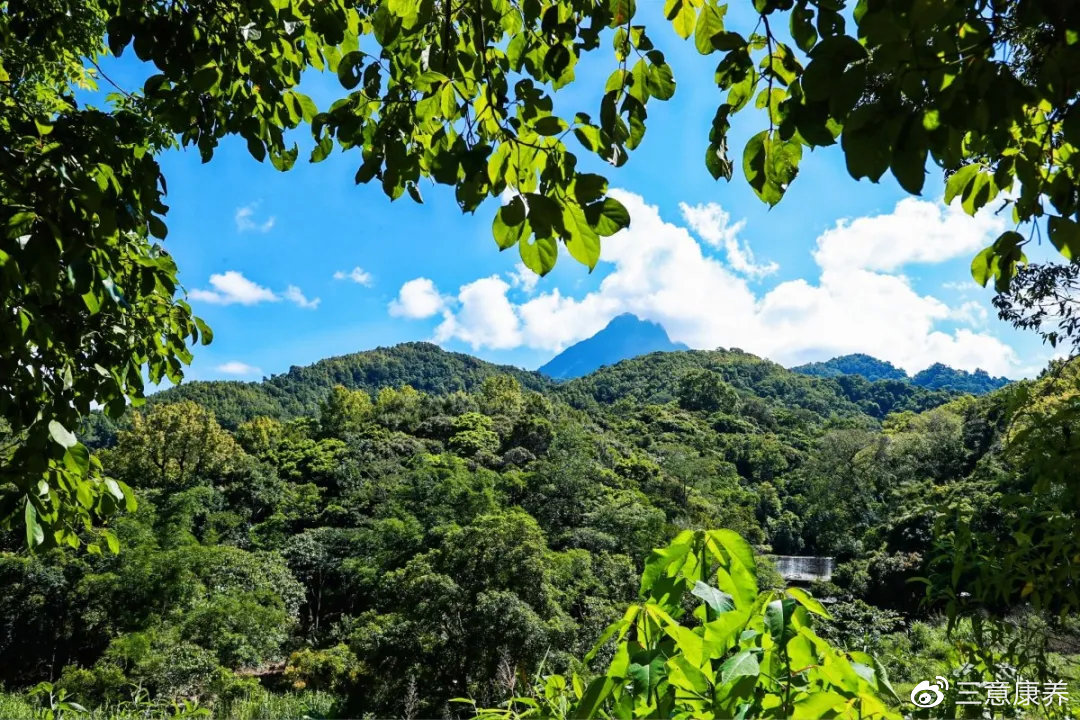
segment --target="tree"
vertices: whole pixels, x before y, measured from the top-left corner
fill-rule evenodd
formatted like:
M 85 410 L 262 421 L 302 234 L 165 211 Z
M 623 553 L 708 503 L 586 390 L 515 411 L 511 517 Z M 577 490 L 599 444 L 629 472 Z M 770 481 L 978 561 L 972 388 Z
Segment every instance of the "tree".
M 322 435 L 341 438 L 358 431 L 371 416 L 374 407 L 370 395 L 364 390 L 350 390 L 339 385 L 332 388 L 331 392 L 320 408 L 319 424 Z
M 650 101 L 670 99 L 677 85 L 655 36 L 639 20 L 633 0 L 524 2 L 485 0 L 467 3 L 334 0 L 228 0 L 212 3 L 129 0 L 10 0 L 0 7 L 0 143 L 5 161 L 0 166 L 0 301 L 5 319 L 0 338 L 0 414 L 12 428 L 0 469 L 6 491 L 1 516 L 8 526 L 21 514 L 30 544 L 78 542 L 74 528 L 112 510 L 117 498 L 70 432 L 96 402 L 114 417 L 143 399 L 143 379 L 180 381 L 191 343 L 212 337 L 178 293 L 175 264 L 156 241 L 166 238 L 164 182 L 153 154 L 169 146 L 194 146 L 208 162 L 222 137 L 241 135 L 253 157 L 287 171 L 300 153 L 285 140 L 287 131 L 307 122 L 313 135 L 312 163 L 324 160 L 336 146 L 362 153 L 356 182 L 378 181 L 392 200 L 406 194 L 419 203 L 423 179 L 453 187 L 460 209 L 473 213 L 486 199 L 512 195 L 495 213 L 492 232 L 500 250 L 516 247 L 526 265 L 542 275 L 552 269 L 561 249 L 592 269 L 599 259 L 601 239 L 629 226 L 627 209 L 607 194 L 607 178 L 578 169 L 581 151 L 619 168 L 644 138 Z M 922 192 L 928 157 L 947 178 L 945 198 L 973 214 L 999 198 L 1017 224 L 1045 219 L 1048 238 L 1068 261 L 1080 256 L 1080 152 L 1080 110 L 1077 106 L 1080 6 L 1058 0 L 947 0 L 913 5 L 909 0 L 860 0 L 851 10 L 843 0 L 752 0 L 755 18 L 743 28 L 725 24 L 727 5 L 711 0 L 666 0 L 663 16 L 705 56 L 718 55 L 715 78 L 722 95 L 711 125 L 704 162 L 712 177 L 730 179 L 737 163 L 762 202 L 777 204 L 796 177 L 805 149 L 840 143 L 852 178 L 877 181 L 889 170 L 907 192 Z M 95 65 L 105 51 L 131 53 L 157 68 L 139 91 L 120 89 L 104 110 L 78 104 L 73 88 L 107 78 Z M 1032 237 L 1012 229 L 978 254 L 971 265 L 976 281 L 1006 291 Z M 581 57 L 611 43 L 615 68 L 597 95 L 600 107 L 556 105 L 553 96 L 573 81 Z M 335 72 L 346 94 L 322 110 L 296 87 L 306 70 Z M 736 159 L 727 150 L 732 118 L 752 105 L 760 112 L 760 127 Z
M 679 379 L 678 394 L 679 405 L 684 409 L 711 412 L 733 413 L 738 405 L 738 396 L 735 390 L 721 379 L 719 375 L 709 370 L 703 370 L 691 371 Z
M 131 429 L 120 432 L 116 448 L 108 453 L 108 469 L 132 485 L 181 490 L 200 482 L 214 481 L 237 465 L 244 452 L 230 434 L 220 428 L 211 412 L 190 401 L 180 403 L 156 405 L 147 412 L 133 414 Z
M 731 530 L 683 531 L 667 546 L 650 553 L 641 580 L 640 602 L 629 606 L 622 617 L 607 628 L 583 661 L 587 666 L 613 637 L 616 649 L 605 672 L 585 686 L 580 679 L 553 675 L 538 682 L 534 697 L 511 698 L 506 709 L 479 710 L 479 718 L 619 717 L 818 717 L 849 714 L 863 718 L 900 718 L 900 714 L 887 707 L 885 698 L 898 699 L 881 664 L 866 652 L 846 652 L 833 647 L 814 632 L 812 615 L 831 620 L 824 606 L 800 588 L 759 591 L 757 566 L 750 546 Z
M 499 447 L 499 437 L 492 429 L 493 425 L 491 418 L 480 413 L 470 412 L 454 418 L 452 422 L 452 434 L 449 439 L 449 447 L 455 452 L 464 457 L 481 457 L 490 456 L 497 452 Z

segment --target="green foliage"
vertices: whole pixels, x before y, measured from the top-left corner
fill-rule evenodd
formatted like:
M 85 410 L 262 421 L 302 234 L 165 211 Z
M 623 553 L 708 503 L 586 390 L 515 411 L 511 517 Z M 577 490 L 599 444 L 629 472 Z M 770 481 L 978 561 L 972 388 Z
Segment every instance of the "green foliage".
M 81 545 L 84 535 L 130 499 L 111 484 L 73 434 L 96 403 L 113 419 L 144 400 L 144 380 L 180 382 L 193 344 L 213 337 L 181 296 L 175 263 L 161 245 L 167 234 L 164 180 L 154 155 L 169 146 L 194 147 L 207 162 L 223 137 L 238 135 L 256 160 L 286 171 L 300 158 L 290 132 L 304 124 L 312 134 L 311 162 L 322 162 L 336 148 L 360 151 L 356 183 L 379 182 L 387 196 L 422 202 L 422 181 L 449 186 L 463 212 L 493 206 L 492 233 L 500 250 L 516 247 L 524 263 L 540 275 L 550 271 L 562 251 L 592 269 L 603 241 L 632 222 L 625 208 L 609 194 L 607 178 L 578 168 L 582 151 L 619 168 L 643 140 L 650 109 L 673 96 L 678 85 L 655 32 L 641 24 L 635 2 L 452 2 L 246 0 L 200 5 L 111 0 L 7 2 L 0 13 L 0 143 L 9 159 L 0 172 L 0 299 L 7 322 L 0 338 L 0 415 L 5 421 L 0 523 L 24 526 L 29 546 Z M 720 95 L 704 160 L 713 177 L 730 179 L 737 163 L 760 200 L 774 206 L 796 179 L 805 150 L 839 143 L 851 177 L 878 181 L 888 170 L 910 194 L 922 192 L 928 158 L 946 175 L 946 202 L 956 200 L 972 215 L 999 198 L 1017 226 L 1047 218 L 1047 237 L 1067 262 L 1078 256 L 1080 114 L 1073 99 L 1080 9 L 1057 0 L 1009 1 L 951 0 L 915 7 L 900 1 L 846 3 L 817 0 L 756 0 L 742 25 L 727 19 L 728 4 L 701 0 L 668 0 L 662 9 L 674 32 L 704 56 L 717 56 L 714 76 Z M 258 391 L 209 385 L 193 392 L 222 397 L 238 415 L 220 415 L 229 429 L 259 414 L 284 419 L 311 411 L 332 385 L 361 386 L 357 376 L 325 384 L 297 408 Z M 97 85 L 97 59 L 130 52 L 153 68 L 140 89 L 112 94 L 103 109 L 78 103 L 76 90 Z M 1006 291 L 1031 239 L 1010 228 L 973 259 L 975 280 Z M 611 49 L 611 74 L 590 93 L 565 93 L 586 54 Z M 305 72 L 330 72 L 342 86 L 341 97 L 324 107 L 297 89 Z M 732 117 L 752 107 L 759 117 L 738 164 L 728 153 Z
M 130 429 L 119 432 L 116 449 L 106 453 L 105 462 L 111 472 L 128 483 L 141 486 L 182 490 L 229 473 L 235 466 L 242 451 L 232 436 L 220 429 L 212 412 L 192 402 L 156 406 L 143 413 L 132 413 Z
M 372 416 L 373 404 L 367 392 L 360 390 L 351 391 L 341 386 L 334 386 L 330 395 L 320 406 L 319 426 L 321 434 L 334 437 L 346 437 L 359 432 L 365 422 Z
M 678 396 L 680 407 L 693 411 L 718 412 L 730 414 L 734 413 L 738 405 L 738 395 L 732 387 L 723 382 L 718 375 L 707 370 L 685 374 L 679 381 Z
M 836 357 L 824 362 L 815 362 L 792 368 L 794 371 L 822 377 L 834 377 L 840 375 L 860 375 L 871 382 L 879 380 L 903 380 L 908 379 L 907 373 L 903 370 L 886 361 L 882 361 L 868 355 L 859 353 Z
M 315 650 L 305 648 L 292 654 L 284 671 L 284 677 L 297 691 L 305 688 L 332 691 L 345 690 L 357 680 L 360 669 L 357 658 L 343 643 L 324 650 Z
M 294 369 L 290 385 L 243 384 L 294 408 L 313 403 L 305 416 L 247 419 L 230 430 L 217 425 L 213 403 L 232 413 L 228 392 L 205 396 L 210 406 L 158 400 L 125 416 L 100 456 L 103 468 L 139 492 L 142 502 L 110 524 L 120 555 L 26 551 L 21 531 L 0 538 L 0 683 L 19 690 L 46 679 L 101 717 L 127 718 L 144 702 L 166 716 L 188 700 L 220 717 L 301 716 L 306 713 L 425 717 L 446 714 L 450 698 L 466 696 L 486 708 L 526 693 L 552 715 L 574 714 L 596 674 L 613 679 L 600 704 L 604 716 L 704 703 L 687 714 L 779 714 L 866 693 L 844 668 L 873 685 L 879 670 L 859 653 L 878 655 L 903 696 L 923 673 L 982 681 L 1011 666 L 1046 678 L 1075 664 L 1071 566 L 1055 561 L 1044 542 L 1072 548 L 1071 476 L 1055 459 L 1071 450 L 1075 376 L 1057 365 L 1038 383 L 1022 383 L 979 397 L 932 394 L 901 381 L 799 375 L 740 351 L 664 353 L 630 360 L 558 386 L 540 383 L 427 346 L 410 345 Z M 317 384 L 329 368 L 400 366 L 416 357 L 446 381 L 429 391 L 383 385 L 377 393 Z M 808 620 L 814 602 L 786 586 L 764 558 L 767 553 L 828 555 L 837 561 L 831 583 L 815 591 L 833 619 Z M 1003 596 L 974 592 L 1004 577 L 984 556 L 1015 562 Z M 672 688 L 699 677 L 674 657 L 695 660 L 707 690 L 697 699 Z M 638 609 L 624 636 L 591 647 L 632 605 Z M 965 566 L 955 586 L 950 577 L 953 544 L 962 547 Z M 934 617 L 955 599 L 953 636 Z M 782 664 L 805 650 L 818 660 L 813 668 Z M 957 517 L 970 528 L 969 545 L 955 535 Z M 891 713 L 899 708 L 886 691 L 875 693 Z M 723 525 L 735 531 L 716 534 L 697 530 Z M 710 566 L 701 574 L 701 547 Z
M 569 684 L 562 676 L 547 677 L 541 703 L 531 698 L 510 699 L 507 710 L 480 710 L 478 717 L 762 717 L 819 717 L 833 713 L 854 713 L 859 717 L 901 717 L 885 704 L 897 698 L 881 665 L 867 653 L 838 651 L 813 632 L 811 614 L 830 617 L 822 605 L 801 589 L 758 592 L 754 554 L 743 539 L 729 530 L 682 532 L 667 547 L 653 551 L 646 563 L 640 590 L 641 603 L 629 606 L 622 618 L 608 627 L 584 660 L 588 662 L 613 639 L 616 647 L 606 672 L 585 685 L 576 675 Z

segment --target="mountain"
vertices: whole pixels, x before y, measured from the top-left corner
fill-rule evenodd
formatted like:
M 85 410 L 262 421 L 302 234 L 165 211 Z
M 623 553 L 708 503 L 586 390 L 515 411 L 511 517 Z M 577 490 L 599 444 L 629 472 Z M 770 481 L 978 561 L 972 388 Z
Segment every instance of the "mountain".
M 850 354 L 837 357 L 827 361 L 811 363 L 791 368 L 793 372 L 820 377 L 836 377 L 850 375 L 858 375 L 872 382 L 883 380 L 902 380 L 930 390 L 945 390 L 979 395 L 990 392 L 1006 385 L 1011 381 L 1004 377 L 993 377 L 979 368 L 973 373 L 952 368 L 940 363 L 935 364 L 913 376 L 909 376 L 906 372 L 890 363 L 865 354 Z
M 1004 377 L 993 377 L 981 369 L 977 369 L 974 373 L 970 373 L 952 368 L 939 363 L 935 364 L 915 375 L 912 380 L 917 385 L 930 389 L 946 389 L 975 394 L 983 394 L 990 392 L 1006 385 L 1011 381 Z
M 671 341 L 663 327 L 656 323 L 644 321 L 631 314 L 623 314 L 616 317 L 602 330 L 589 338 L 569 347 L 540 368 L 539 372 L 556 379 L 566 379 L 582 377 L 606 365 L 612 365 L 623 360 L 654 352 L 684 350 L 690 349 L 685 345 Z
M 446 351 L 431 343 L 411 342 L 321 360 L 309 366 L 292 366 L 288 372 L 267 378 L 261 382 L 207 381 L 187 382 L 152 395 L 150 403 L 191 400 L 214 410 L 221 425 L 232 430 L 240 423 L 257 416 L 287 419 L 316 413 L 319 404 L 336 384 L 351 389 L 364 389 L 373 395 L 383 388 L 407 385 L 426 393 L 440 395 L 458 391 L 471 392 L 489 376 L 506 374 L 515 377 L 524 388 L 541 391 L 554 383 L 536 372 L 505 365 L 497 365 L 466 354 Z
M 870 381 L 885 380 L 908 380 L 909 377 L 905 371 L 886 361 L 883 361 L 868 355 L 859 353 L 840 356 L 824 362 L 811 363 L 792 368 L 794 372 L 822 377 L 834 377 L 840 375 L 860 375 Z

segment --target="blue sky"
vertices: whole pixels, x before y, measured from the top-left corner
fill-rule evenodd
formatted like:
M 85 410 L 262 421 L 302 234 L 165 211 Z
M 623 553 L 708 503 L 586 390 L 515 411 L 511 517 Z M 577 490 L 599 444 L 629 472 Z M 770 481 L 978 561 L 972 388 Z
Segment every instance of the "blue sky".
M 606 174 L 633 215 L 630 231 L 607 240 L 601 262 L 591 274 L 563 252 L 553 273 L 539 280 L 521 274 L 516 249 L 499 253 L 489 231 L 497 200 L 462 216 L 448 187 L 423 185 L 423 206 L 405 197 L 391 204 L 377 185 L 353 185 L 359 152 L 337 152 L 318 166 L 305 163 L 302 137 L 301 161 L 287 174 L 252 159 L 240 139 L 225 140 L 210 164 L 203 165 L 196 150 L 168 152 L 161 159 L 169 187 L 168 242 L 195 310 L 215 329 L 214 344 L 197 350 L 188 378 L 256 379 L 326 357 L 411 340 L 429 340 L 488 359 L 535 369 L 565 346 L 594 333 L 616 314 L 628 311 L 663 324 L 674 338 L 695 347 L 737 346 L 789 365 L 848 352 L 868 352 L 915 371 L 935 361 L 1015 376 L 1034 374 L 1051 355 L 1049 347 L 998 322 L 990 304 L 992 292 L 973 285 L 968 269 L 971 257 L 1005 226 L 992 216 L 971 219 L 941 205 L 941 174 L 931 168 L 922 199 L 910 199 L 888 175 L 878 185 L 851 180 L 836 147 L 804 153 L 800 175 L 779 205 L 771 210 L 758 201 L 737 168 L 732 182 L 714 182 L 703 165 L 708 129 L 721 95 L 711 81 L 715 59 L 705 58 L 654 19 L 656 3 L 639 3 L 658 45 L 667 53 L 679 86 L 672 101 L 650 103 L 646 139 L 623 168 L 613 169 L 581 152 L 585 167 Z M 593 111 L 599 106 L 598 88 L 614 65 L 610 50 L 601 49 L 578 68 L 578 82 L 559 93 L 558 107 Z M 148 70 L 128 56 L 105 66 L 119 85 L 135 88 Z M 764 120 L 750 108 L 737 117 L 730 142 L 734 157 Z M 323 108 L 343 92 L 331 76 L 310 76 L 303 87 Z

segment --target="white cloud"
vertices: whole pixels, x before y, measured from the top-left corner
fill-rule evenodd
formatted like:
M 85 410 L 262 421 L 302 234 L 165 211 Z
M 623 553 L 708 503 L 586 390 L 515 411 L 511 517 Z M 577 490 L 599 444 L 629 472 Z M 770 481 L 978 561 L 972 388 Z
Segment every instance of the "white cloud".
M 970 254 L 989 244 L 990 240 L 1004 229 L 1004 221 L 987 208 L 972 218 L 963 211 L 958 199 L 949 208 L 938 202 L 931 202 L 906 197 L 898 203 L 891 213 L 840 221 L 818 238 L 814 257 L 820 266 L 831 269 L 861 268 L 869 270 L 892 271 L 910 263 L 935 263 Z
M 246 376 L 261 375 L 262 371 L 260 368 L 238 361 L 230 361 L 217 366 L 215 370 L 221 373 L 239 376 Z
M 814 255 L 822 271 L 815 283 L 804 279 L 786 281 L 759 296 L 731 265 L 707 255 L 686 228 L 662 221 L 657 208 L 636 195 L 616 190 L 611 193 L 627 206 L 633 219 L 631 227 L 604 241 L 600 264 L 611 268 L 596 290 L 578 299 L 564 295 L 556 288 L 515 304 L 507 296 L 510 285 L 497 277 L 482 278 L 462 287 L 455 303 L 440 303 L 444 317 L 435 334 L 438 341 L 460 340 L 474 347 L 507 348 L 523 346 L 555 352 L 598 331 L 614 316 L 625 311 L 662 324 L 673 339 L 697 348 L 738 347 L 789 365 L 851 352 L 866 352 L 915 372 L 939 361 L 968 371 L 980 367 L 994 374 L 1008 374 L 1019 366 L 1015 351 L 990 334 L 963 327 L 946 333 L 937 324 L 953 320 L 979 325 L 982 315 L 973 305 L 953 309 L 937 298 L 917 293 L 905 276 L 886 273 L 910 262 L 939 262 L 987 245 L 1000 228 L 997 219 L 983 215 L 973 219 L 923 200 L 904 199 L 891 213 L 839 223 L 819 238 Z M 701 235 L 703 226 L 722 245 L 729 223 L 715 212 L 709 225 L 701 218 L 712 213 L 690 208 Z M 745 254 L 741 274 L 755 265 Z M 425 281 L 432 296 L 439 297 L 431 281 Z M 863 241 L 882 255 L 858 246 Z
M 309 300 L 296 285 L 289 285 L 280 296 L 269 289 L 253 282 L 237 271 L 230 270 L 223 273 L 211 275 L 209 281 L 213 289 L 192 289 L 188 296 L 193 300 L 222 305 L 239 304 L 249 306 L 265 302 L 277 302 L 284 298 L 304 308 L 313 309 L 319 305 L 320 298 Z
M 950 281 L 942 284 L 942 289 L 965 293 L 982 289 L 973 280 L 967 279 L 969 280 L 957 281 Z
M 372 275 L 357 265 L 350 272 L 340 271 L 336 271 L 333 276 L 335 280 L 343 280 L 347 279 L 360 285 L 367 287 L 372 287 L 374 280 Z
M 211 275 L 209 281 L 214 290 L 194 289 L 189 293 L 192 299 L 216 304 L 227 305 L 232 304 L 253 305 L 263 302 L 273 302 L 279 299 L 272 291 L 253 282 L 244 277 L 240 272 L 230 270 L 224 273 Z
M 302 308 L 309 309 L 316 309 L 321 302 L 321 298 L 308 299 L 303 293 L 300 288 L 294 285 L 289 285 L 283 294 L 284 298 L 297 305 Z
M 526 293 L 531 293 L 535 288 L 540 278 L 540 276 L 531 270 L 520 261 L 515 266 L 514 271 L 508 274 L 512 286 L 521 290 Z
M 522 343 L 520 322 L 513 306 L 506 295 L 511 286 L 496 275 L 476 280 L 461 287 L 457 299 L 459 306 L 456 312 L 444 311 L 444 321 L 436 328 L 435 339 L 441 342 L 454 338 L 468 343 L 475 349 L 486 347 L 497 349 L 514 348 Z
M 698 236 L 711 246 L 725 249 L 727 261 L 733 270 L 751 277 L 762 277 L 776 272 L 780 268 L 776 262 L 756 264 L 752 252 L 747 244 L 740 241 L 738 235 L 745 226 L 745 219 L 732 223 L 729 213 L 716 203 L 692 206 L 680 202 L 679 207 L 685 220 Z
M 975 301 L 967 301 L 952 310 L 949 316 L 955 320 L 973 326 L 982 326 L 986 324 L 989 315 L 987 309 L 981 304 Z
M 252 232 L 266 233 L 274 227 L 275 223 L 275 216 L 270 216 L 264 220 L 255 218 L 255 213 L 260 203 L 256 202 L 248 205 L 237 208 L 234 215 L 234 219 L 236 226 L 238 232 Z
M 445 300 L 439 293 L 432 280 L 422 277 L 405 282 L 399 290 L 398 297 L 389 304 L 389 312 L 391 316 L 417 319 L 428 318 L 438 313 L 444 306 Z

